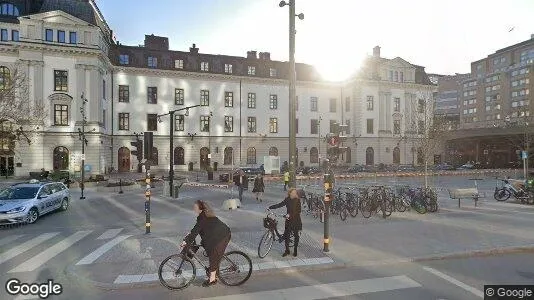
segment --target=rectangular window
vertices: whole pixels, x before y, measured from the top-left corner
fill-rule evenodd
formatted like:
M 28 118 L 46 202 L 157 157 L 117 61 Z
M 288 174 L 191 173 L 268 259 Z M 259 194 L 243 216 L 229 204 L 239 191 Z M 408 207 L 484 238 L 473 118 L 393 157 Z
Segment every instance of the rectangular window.
M 400 120 L 394 120 L 394 123 L 393 134 L 400 134 Z
M 65 31 L 61 30 L 58 30 L 57 33 L 57 39 L 59 43 L 65 43 L 66 38 Z
M 396 112 L 400 112 L 400 99 L 401 98 L 397 97 L 395 98 L 394 99 L 394 111 Z
M 348 112 L 350 111 L 350 97 L 346 97 L 345 100 L 345 111 Z
M 295 131 L 298 135 L 299 129 L 298 131 L 299 128 L 298 123 L 299 125 L 298 119 L 295 119 Z
M 347 126 L 344 133 L 346 134 L 350 134 L 351 130 L 350 131 L 351 127 L 350 124 L 350 120 L 345 120 L 345 125 L 347 125 Z
M 210 116 L 200 116 L 200 131 L 203 132 L 209 132 L 210 130 Z
M 225 92 L 225 107 L 233 107 L 233 92 Z
M 124 65 L 128 65 L 129 63 L 129 55 L 124 54 L 120 54 L 119 57 L 119 64 Z
M 256 72 L 255 66 L 248 66 L 248 75 L 254 75 L 256 74 L 255 70 Z
M 157 104 L 157 87 L 147 87 L 147 103 L 150 104 Z
M 225 73 L 230 74 L 234 73 L 233 72 L 233 65 L 231 64 L 225 64 Z
M 147 66 L 150 68 L 157 68 L 157 57 L 149 56 L 147 59 Z
M 45 40 L 48 42 L 53 42 L 53 30 L 51 29 L 46 29 L 45 32 Z
M 129 113 L 120 113 L 118 114 L 119 122 L 119 130 L 129 130 Z
M 184 61 L 181 59 L 176 59 L 175 62 L 175 68 L 178 69 L 183 69 L 184 67 Z
M 313 111 L 318 111 L 318 98 L 316 97 L 311 97 L 310 100 L 310 110 Z
M 425 126 L 425 122 L 423 120 L 419 120 L 418 123 L 418 134 L 424 134 Z
M 106 99 L 106 81 L 104 80 L 101 82 L 103 83 L 103 87 L 102 91 L 103 99 Z
M 203 71 L 208 72 L 209 70 L 209 62 L 201 62 L 201 71 Z
M 277 95 L 270 95 L 270 109 L 277 109 Z
M 403 72 L 400 72 L 400 82 L 404 82 L 404 77 Z
M 249 134 L 250 133 L 255 133 L 257 129 L 256 117 L 248 117 L 247 124 Z
M 337 121 L 335 120 L 330 120 L 329 129 L 329 133 L 334 133 Z
M 179 88 L 175 88 L 175 105 L 184 105 L 184 89 Z
M 277 77 L 277 70 L 273 68 L 270 68 L 270 77 Z
M 17 30 L 12 30 L 12 41 L 19 41 L 19 31 Z
M 119 102 L 129 102 L 129 86 L 127 85 L 119 85 Z
M 225 132 L 233 132 L 233 116 L 225 116 L 224 121 L 225 122 L 224 129 Z
M 6 29 L 1 29 L 1 41 L 8 41 L 8 30 Z
M 333 98 L 332 97 L 329 101 L 329 111 L 332 112 L 336 112 L 337 108 L 337 99 Z
M 54 125 L 63 126 L 69 125 L 68 124 L 69 117 L 68 114 L 68 105 L 56 104 L 54 106 Z
M 157 131 L 157 114 L 147 114 L 147 131 Z
M 367 131 L 367 134 L 372 134 L 374 133 L 373 122 L 375 120 L 371 119 L 367 119 L 367 129 L 366 127 Z
M 54 91 L 68 91 L 68 73 L 67 71 L 59 70 L 54 70 Z
M 183 115 L 176 115 L 175 118 L 174 130 L 177 131 L 184 131 L 185 129 L 185 116 Z
M 69 43 L 72 44 L 77 44 L 77 32 L 69 32 Z
M 424 99 L 419 99 L 418 102 L 418 110 L 417 108 L 418 113 L 423 113 L 426 105 L 425 106 L 425 102 Z
M 209 106 L 209 91 L 207 90 L 201 90 L 200 93 L 200 105 L 203 106 Z
M 316 119 L 311 119 L 311 123 L 310 125 L 311 131 L 310 129 L 310 134 L 318 134 L 319 121 Z
M 256 94 L 254 93 L 248 93 L 248 108 L 254 108 L 252 109 L 256 108 Z
M 374 107 L 374 97 L 372 96 L 367 96 L 367 110 L 369 111 L 373 111 Z
M 270 118 L 269 121 L 269 132 L 272 133 L 277 133 L 278 131 L 278 125 L 277 118 Z

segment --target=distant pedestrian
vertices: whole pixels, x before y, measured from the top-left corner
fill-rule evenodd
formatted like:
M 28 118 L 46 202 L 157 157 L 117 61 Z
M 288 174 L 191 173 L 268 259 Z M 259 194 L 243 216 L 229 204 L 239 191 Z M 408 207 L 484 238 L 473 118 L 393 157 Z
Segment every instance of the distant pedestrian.
M 287 210 L 285 225 L 284 237 L 285 245 L 285 251 L 282 256 L 286 256 L 290 254 L 289 243 L 289 238 L 292 232 L 293 233 L 294 243 L 294 247 L 293 256 L 297 257 L 297 251 L 299 240 L 299 234 L 302 229 L 301 212 L 301 204 L 297 190 L 294 188 L 290 188 L 287 197 L 281 202 L 279 204 L 271 205 L 268 209 L 275 209 L 280 208 L 285 206 Z
M 289 186 L 289 171 L 286 171 L 284 174 L 284 191 L 287 191 L 287 187 Z
M 260 173 L 259 175 L 257 175 L 254 181 L 254 187 L 252 192 L 255 193 L 256 193 L 256 200 L 262 202 L 262 198 L 264 191 L 264 187 L 265 189 L 263 177 Z
M 239 198 L 240 202 L 243 202 L 243 194 L 245 186 L 248 184 L 247 180 L 248 180 L 243 170 L 241 169 L 240 169 L 237 176 L 234 177 L 234 182 L 235 184 L 238 188 L 239 194 Z

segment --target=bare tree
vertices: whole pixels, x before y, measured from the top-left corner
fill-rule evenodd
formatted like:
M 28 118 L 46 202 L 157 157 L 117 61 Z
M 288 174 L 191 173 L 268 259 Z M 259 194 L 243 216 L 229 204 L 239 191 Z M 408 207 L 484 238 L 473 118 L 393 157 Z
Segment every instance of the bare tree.
M 433 163 L 434 155 L 442 151 L 444 143 L 448 136 L 451 130 L 451 126 L 444 117 L 434 115 L 434 101 L 432 91 L 423 91 L 418 93 L 408 101 L 406 117 L 406 137 L 412 144 L 412 155 L 417 156 L 417 164 L 424 165 L 425 188 L 428 186 L 428 166 Z
M 36 126 L 42 126 L 47 115 L 44 108 L 42 101 L 36 102 L 30 101 L 30 87 L 27 74 L 16 67 L 10 69 L 6 67 L 0 67 L 0 139 L 2 146 L 0 150 L 13 152 L 15 147 L 15 141 L 22 140 L 31 144 L 32 133 L 38 130 Z

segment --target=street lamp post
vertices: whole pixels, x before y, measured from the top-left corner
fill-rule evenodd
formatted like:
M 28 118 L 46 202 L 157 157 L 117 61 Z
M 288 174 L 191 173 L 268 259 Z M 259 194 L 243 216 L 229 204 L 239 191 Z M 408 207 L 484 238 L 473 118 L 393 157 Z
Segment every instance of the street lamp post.
M 86 104 L 88 101 L 85 97 L 83 93 L 82 93 L 81 97 L 82 103 L 82 107 L 81 105 L 80 111 L 82 118 L 82 123 L 81 130 L 79 127 L 78 130 L 79 138 L 82 143 L 81 167 L 81 185 L 80 183 L 81 194 L 80 199 L 83 200 L 85 199 L 84 192 L 84 188 L 85 180 L 84 182 L 85 172 L 85 146 L 86 146 L 88 142 L 86 138 L 85 137 L 85 127 L 87 119 L 86 118 Z
M 321 124 L 322 118 L 323 117 L 319 116 L 318 123 L 318 157 L 319 169 L 321 166 Z
M 289 6 L 289 73 L 289 138 L 289 173 L 290 177 L 289 183 L 290 187 L 295 187 L 296 185 L 295 169 L 297 164 L 296 157 L 296 83 L 295 52 L 295 36 L 296 32 L 295 27 L 295 17 L 298 16 L 300 20 L 304 20 L 304 14 L 300 13 L 299 16 L 295 14 L 295 0 L 290 0 L 287 2 L 282 0 L 279 4 L 280 7 Z
M 186 110 L 186 117 L 189 113 L 189 109 L 201 106 L 202 105 L 196 105 L 170 111 L 166 114 L 158 115 L 157 118 L 159 119 L 163 116 L 170 115 L 169 138 L 169 145 L 170 149 L 169 162 L 169 194 L 172 198 L 173 195 L 174 167 L 174 153 L 173 149 L 174 145 L 174 119 L 175 113 L 181 111 Z

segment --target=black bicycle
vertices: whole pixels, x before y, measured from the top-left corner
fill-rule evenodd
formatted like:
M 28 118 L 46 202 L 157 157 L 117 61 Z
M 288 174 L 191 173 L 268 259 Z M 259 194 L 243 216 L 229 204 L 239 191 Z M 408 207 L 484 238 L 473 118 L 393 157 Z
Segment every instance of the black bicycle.
M 171 255 L 162 261 L 159 267 L 158 274 L 160 283 L 167 288 L 173 290 L 178 290 L 186 288 L 196 277 L 196 267 L 194 260 L 205 269 L 206 275 L 209 279 L 209 267 L 195 255 L 201 245 L 186 245 L 183 249 L 181 253 Z M 224 284 L 230 286 L 237 286 L 246 282 L 250 277 L 252 273 L 252 262 L 249 256 L 240 251 L 231 251 L 224 254 L 217 270 L 217 278 Z
M 277 220 L 273 218 L 277 216 L 285 219 L 285 215 L 279 215 L 267 209 L 267 216 L 263 219 L 263 223 L 266 230 L 262 237 L 258 246 L 258 257 L 262 258 L 266 257 L 272 248 L 273 243 L 275 239 L 280 243 L 284 242 L 285 240 L 283 233 L 282 234 L 278 231 Z M 294 240 L 293 232 L 291 232 L 289 239 L 289 246 L 292 247 Z

